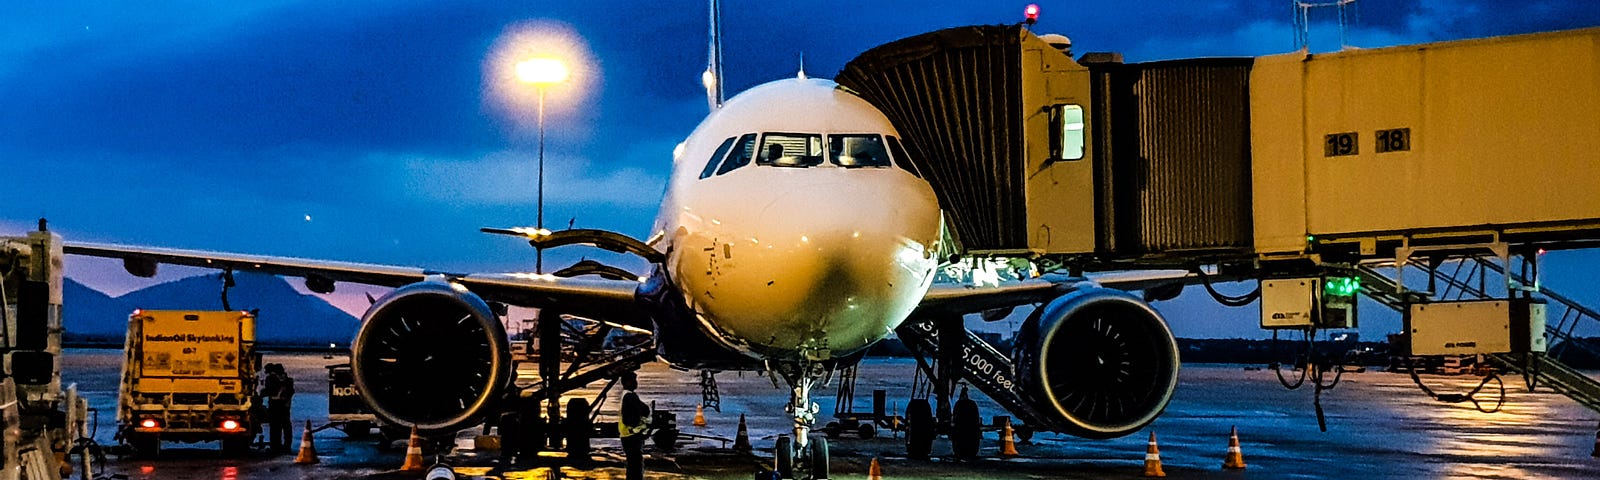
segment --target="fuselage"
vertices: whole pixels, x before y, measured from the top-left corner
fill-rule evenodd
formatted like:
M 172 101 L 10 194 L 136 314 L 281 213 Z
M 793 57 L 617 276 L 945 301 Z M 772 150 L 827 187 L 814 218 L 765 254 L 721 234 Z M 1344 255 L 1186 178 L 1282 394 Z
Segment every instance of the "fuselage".
M 942 218 L 933 191 L 910 167 L 893 126 L 878 109 L 829 81 L 800 78 L 765 83 L 735 97 L 709 115 L 675 151 L 674 168 L 651 244 L 668 255 L 662 271 L 693 323 L 718 344 L 755 360 L 820 361 L 853 354 L 890 334 L 908 316 L 928 290 L 936 265 Z

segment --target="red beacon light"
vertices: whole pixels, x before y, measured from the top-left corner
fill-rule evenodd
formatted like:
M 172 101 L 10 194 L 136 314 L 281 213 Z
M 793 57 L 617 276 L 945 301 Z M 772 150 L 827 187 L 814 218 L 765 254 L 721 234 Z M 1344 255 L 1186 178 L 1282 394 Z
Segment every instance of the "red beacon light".
M 155 419 L 147 418 L 141 421 L 140 425 L 142 428 L 151 429 L 156 428 L 160 425 Z
M 1032 25 L 1037 22 L 1039 14 L 1039 6 L 1036 4 L 1029 4 L 1024 8 L 1025 20 L 1025 24 Z
M 225 430 L 235 430 L 239 429 L 239 424 L 236 420 L 228 419 L 221 422 L 221 427 Z

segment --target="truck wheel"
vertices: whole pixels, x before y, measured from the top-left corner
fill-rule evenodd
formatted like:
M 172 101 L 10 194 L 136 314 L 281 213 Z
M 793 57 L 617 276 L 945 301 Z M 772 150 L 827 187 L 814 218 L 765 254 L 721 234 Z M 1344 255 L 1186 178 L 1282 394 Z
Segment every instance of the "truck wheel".
M 877 432 L 875 426 L 870 423 L 861 423 L 857 429 L 857 434 L 863 439 L 870 439 L 874 438 Z
M 840 435 L 841 427 L 838 422 L 828 422 L 822 429 L 823 433 L 829 438 L 836 438 Z
M 656 448 L 664 452 L 671 452 L 675 450 L 679 432 L 676 428 L 663 428 L 657 430 L 651 437 Z
M 575 398 L 567 402 L 567 410 L 565 419 L 566 447 L 569 460 L 582 461 L 588 461 L 591 450 L 591 439 L 594 429 L 590 421 L 591 408 L 586 398 Z
M 132 434 L 128 436 L 128 443 L 133 449 L 138 457 L 145 458 L 155 458 L 159 456 L 160 450 L 160 440 L 158 436 L 153 434 Z
M 361 439 L 369 437 L 374 426 L 368 422 L 351 422 L 346 424 L 343 430 L 347 438 L 356 439 Z
M 240 435 L 225 437 L 221 440 L 221 448 L 223 453 L 231 455 L 238 455 L 248 453 L 253 439 L 253 437 Z

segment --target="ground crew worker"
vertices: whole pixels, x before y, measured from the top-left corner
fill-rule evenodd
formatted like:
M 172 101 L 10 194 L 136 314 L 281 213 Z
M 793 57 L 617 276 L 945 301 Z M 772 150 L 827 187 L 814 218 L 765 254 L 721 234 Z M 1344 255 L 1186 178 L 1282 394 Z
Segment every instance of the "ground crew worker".
M 267 423 L 269 423 L 269 450 L 275 453 L 287 453 L 290 449 L 293 428 L 290 419 L 291 403 L 295 391 L 293 379 L 289 377 L 281 364 L 272 363 L 265 366 L 266 376 L 261 394 L 267 399 Z
M 644 475 L 642 447 L 646 437 L 650 412 L 649 407 L 639 399 L 635 391 L 637 387 L 637 378 L 633 372 L 625 372 L 620 379 L 625 392 L 620 406 L 619 434 L 626 458 L 626 480 L 643 480 Z

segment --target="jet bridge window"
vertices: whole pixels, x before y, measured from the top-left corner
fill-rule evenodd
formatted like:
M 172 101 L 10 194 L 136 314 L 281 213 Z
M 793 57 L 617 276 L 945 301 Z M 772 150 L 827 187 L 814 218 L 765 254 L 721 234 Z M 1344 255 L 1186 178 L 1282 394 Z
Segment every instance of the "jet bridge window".
M 910 155 L 899 140 L 894 136 L 887 137 L 888 146 L 893 155 L 895 164 L 918 178 L 922 178 L 920 173 L 913 164 L 910 159 Z
M 729 137 L 717 148 L 704 168 L 699 178 L 704 179 L 713 175 L 716 171 L 722 160 L 735 141 L 737 137 Z
M 819 165 L 823 162 L 822 147 L 822 135 L 818 134 L 786 133 L 768 133 L 764 135 L 758 165 L 770 165 L 784 167 L 810 167 Z
M 1085 126 L 1083 109 L 1080 105 L 1064 104 L 1054 106 L 1051 110 L 1050 120 L 1052 128 L 1051 141 L 1051 159 L 1056 160 L 1078 160 L 1084 157 L 1084 140 Z
M 831 163 L 847 168 L 868 167 L 889 167 L 891 164 L 881 136 L 874 134 L 830 134 L 828 138 Z
M 737 145 L 732 152 L 717 171 L 716 175 L 721 175 L 748 164 L 755 154 L 756 134 L 745 134 L 739 138 Z

